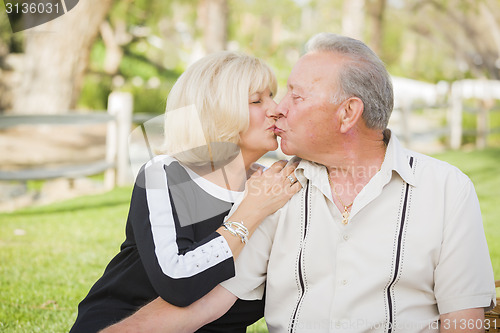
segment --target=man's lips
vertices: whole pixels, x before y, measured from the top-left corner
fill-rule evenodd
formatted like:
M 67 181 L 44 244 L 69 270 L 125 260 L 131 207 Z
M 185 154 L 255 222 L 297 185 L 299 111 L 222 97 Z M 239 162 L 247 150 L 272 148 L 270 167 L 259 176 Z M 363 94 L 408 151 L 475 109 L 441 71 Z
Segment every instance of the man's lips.
M 274 126 L 273 132 L 274 130 L 275 135 L 279 135 L 285 131 L 280 128 L 274 125 L 273 128 Z

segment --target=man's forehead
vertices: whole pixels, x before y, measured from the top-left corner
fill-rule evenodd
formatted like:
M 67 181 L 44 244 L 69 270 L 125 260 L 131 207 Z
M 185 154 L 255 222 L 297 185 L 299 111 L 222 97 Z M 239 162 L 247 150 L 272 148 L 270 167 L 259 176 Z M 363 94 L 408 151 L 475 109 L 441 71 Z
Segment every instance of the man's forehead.
M 334 62 L 326 62 L 325 59 L 314 57 L 314 54 L 306 54 L 295 64 L 288 79 L 287 83 L 290 88 L 300 88 L 307 85 L 322 82 L 329 82 L 331 79 L 331 72 L 334 66 Z

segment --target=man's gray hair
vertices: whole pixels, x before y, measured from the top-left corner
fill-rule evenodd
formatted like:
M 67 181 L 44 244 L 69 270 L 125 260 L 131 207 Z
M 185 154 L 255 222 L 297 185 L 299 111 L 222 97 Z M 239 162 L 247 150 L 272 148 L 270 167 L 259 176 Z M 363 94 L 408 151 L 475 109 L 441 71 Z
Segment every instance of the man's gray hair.
M 359 40 L 331 33 L 319 33 L 311 38 L 306 45 L 306 52 L 331 52 L 347 57 L 340 67 L 338 77 L 337 77 L 339 90 L 332 99 L 332 103 L 339 103 L 346 99 L 354 96 L 360 98 L 364 104 L 363 118 L 368 127 L 382 130 L 386 128 L 393 108 L 393 89 L 390 76 L 383 63 L 379 58 L 369 47 Z

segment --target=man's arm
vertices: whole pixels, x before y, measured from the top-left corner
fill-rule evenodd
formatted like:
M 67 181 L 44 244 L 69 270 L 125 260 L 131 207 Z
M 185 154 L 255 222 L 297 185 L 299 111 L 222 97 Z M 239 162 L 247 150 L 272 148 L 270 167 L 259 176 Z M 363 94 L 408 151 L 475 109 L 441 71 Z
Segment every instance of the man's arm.
M 168 333 L 187 333 L 195 331 L 204 325 L 217 319 L 229 310 L 237 299 L 237 297 L 219 285 L 209 293 L 197 301 L 186 307 L 177 307 L 168 303 L 159 297 L 145 306 L 129 317 L 99 332 L 102 333 L 129 333 L 144 332 L 153 333 L 157 332 Z
M 484 308 L 474 308 L 472 309 L 467 309 L 444 314 L 440 316 L 440 332 L 450 333 L 463 332 L 481 333 L 485 332 L 484 325 Z

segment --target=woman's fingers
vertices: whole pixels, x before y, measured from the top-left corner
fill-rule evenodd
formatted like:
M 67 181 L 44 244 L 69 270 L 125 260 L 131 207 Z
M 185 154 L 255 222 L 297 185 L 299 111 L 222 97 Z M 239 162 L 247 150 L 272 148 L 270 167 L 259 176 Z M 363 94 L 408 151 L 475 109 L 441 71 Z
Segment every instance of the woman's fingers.
M 282 168 L 281 173 L 286 176 L 294 172 L 294 171 L 297 167 L 299 163 L 300 162 L 293 162 L 295 163 L 290 163 L 285 166 Z
M 293 163 L 289 165 L 287 161 L 277 161 L 273 165 L 263 172 L 259 170 L 255 172 L 253 176 L 248 179 L 245 192 L 246 192 L 244 202 L 239 206 L 243 205 L 248 209 L 255 209 L 258 207 L 259 214 L 270 215 L 280 208 L 295 194 L 300 190 L 302 186 L 297 180 L 294 171 L 299 163 Z
M 268 174 L 275 174 L 279 173 L 283 176 L 285 177 L 289 175 L 294 172 L 299 163 L 300 162 L 289 163 L 289 162 L 285 160 L 281 160 L 274 163 L 265 172 Z
M 280 160 L 278 161 L 273 163 L 266 171 L 266 172 L 271 173 L 277 173 L 281 171 L 286 165 L 289 162 L 285 160 Z
M 259 166 L 256 171 L 252 173 L 251 177 L 258 177 L 262 175 L 264 170 L 265 169 L 261 166 Z
M 289 186 L 291 187 L 291 188 L 289 192 L 291 194 L 290 197 L 297 193 L 302 187 L 301 183 L 299 181 L 295 181 L 295 183 Z
M 296 163 L 292 163 L 284 167 L 281 172 L 284 176 L 291 180 L 293 178 L 294 181 L 292 182 L 296 182 L 297 180 L 295 175 L 294 172 L 297 167 L 299 163 L 300 162 L 294 162 Z
M 281 187 L 281 192 L 286 192 L 285 197 L 291 196 L 290 193 L 296 193 L 301 187 L 300 182 L 297 186 L 298 182 L 294 172 L 300 162 L 289 163 L 287 160 L 281 160 L 272 164 L 267 170 L 263 171 L 260 168 L 252 175 L 250 183 L 247 184 L 248 189 L 253 192 L 252 190 L 262 193 L 263 189 L 265 192 L 270 191 L 276 196 L 280 191 L 278 191 Z M 294 185 L 296 185 L 292 190 L 289 189 Z

